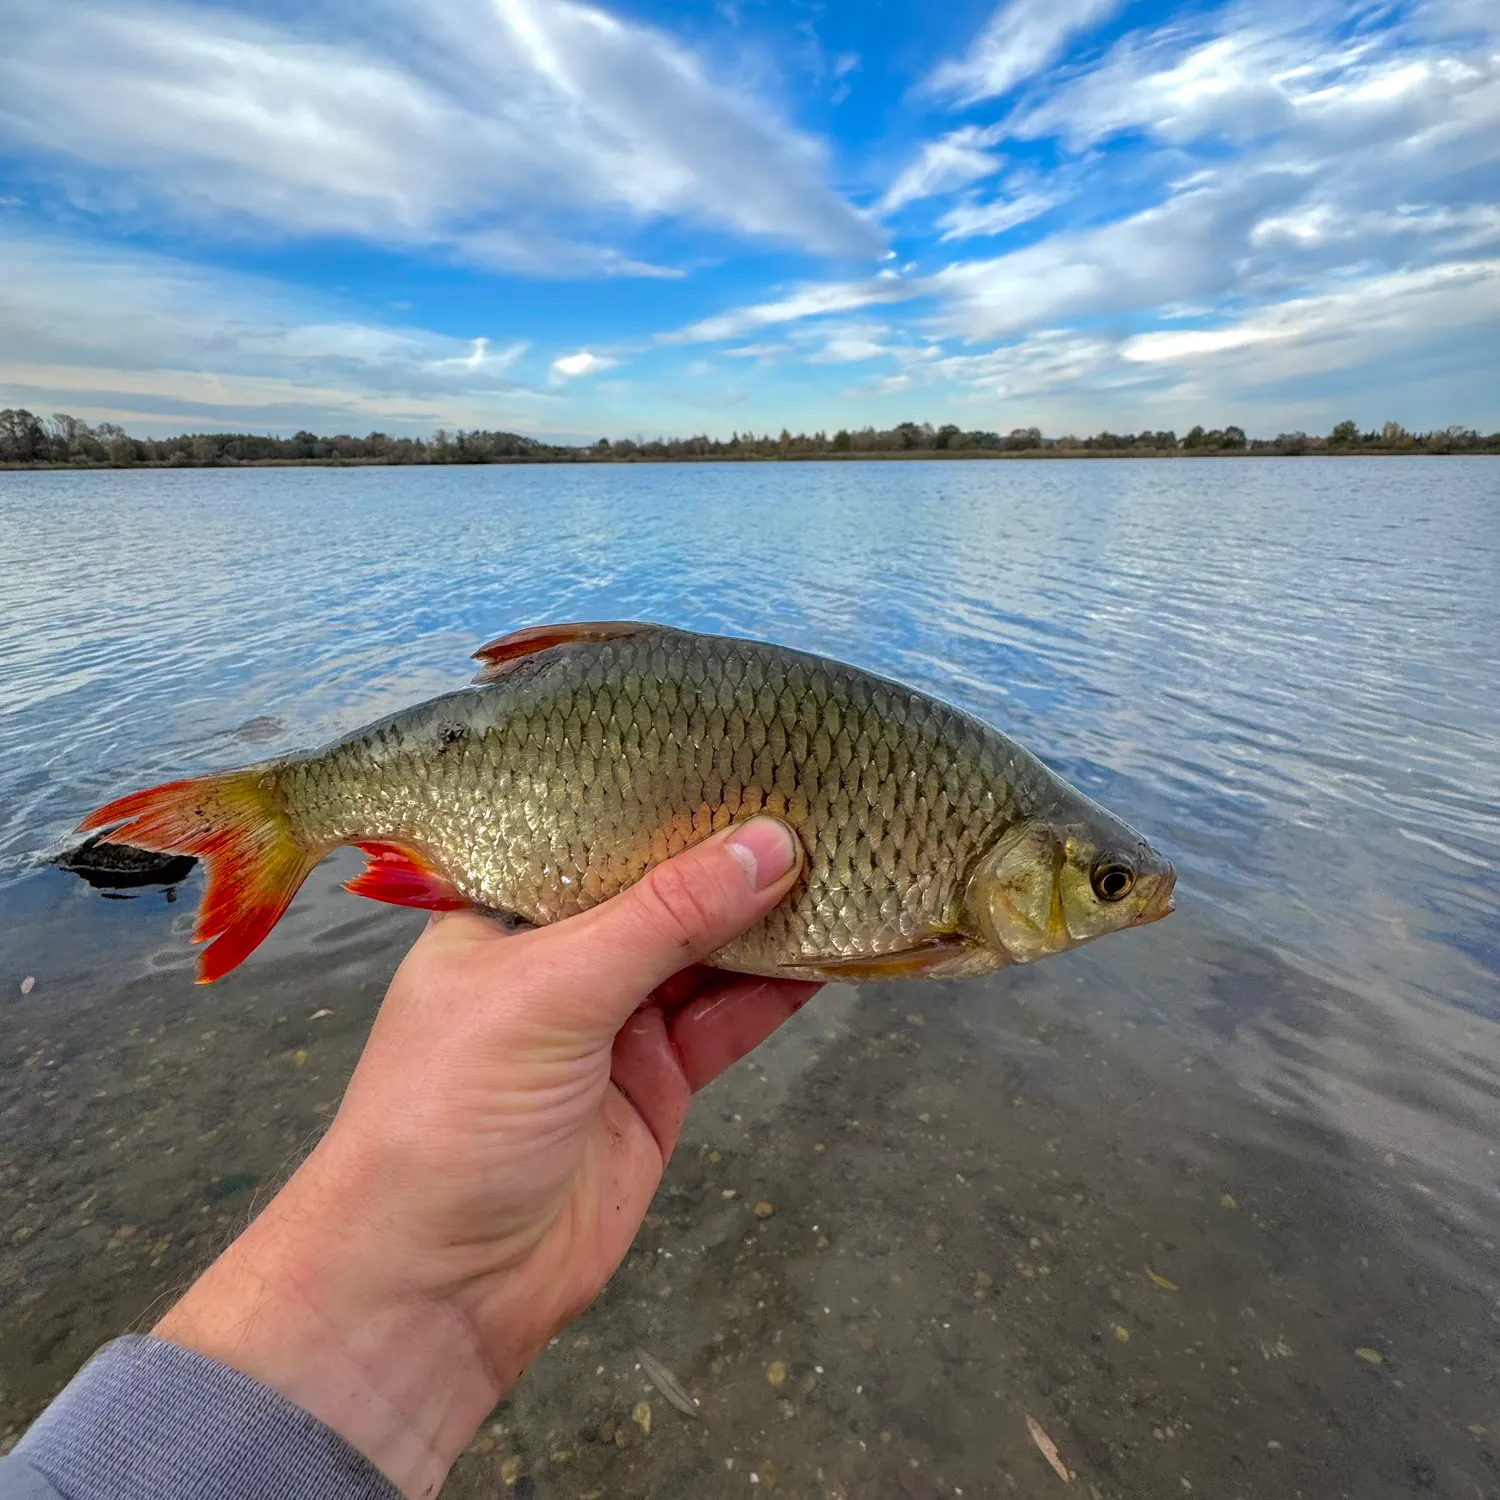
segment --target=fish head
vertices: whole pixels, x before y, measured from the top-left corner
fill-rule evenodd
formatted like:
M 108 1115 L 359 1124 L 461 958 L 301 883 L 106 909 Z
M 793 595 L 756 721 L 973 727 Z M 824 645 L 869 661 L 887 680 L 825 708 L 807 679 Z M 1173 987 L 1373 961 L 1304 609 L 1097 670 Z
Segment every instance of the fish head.
M 1012 963 L 1026 963 L 1094 940 L 1111 932 L 1157 920 L 1173 911 L 1174 866 L 1140 835 L 1105 810 L 1081 799 L 1013 827 L 976 863 L 967 883 L 965 902 L 968 916 L 987 945 L 1004 952 Z

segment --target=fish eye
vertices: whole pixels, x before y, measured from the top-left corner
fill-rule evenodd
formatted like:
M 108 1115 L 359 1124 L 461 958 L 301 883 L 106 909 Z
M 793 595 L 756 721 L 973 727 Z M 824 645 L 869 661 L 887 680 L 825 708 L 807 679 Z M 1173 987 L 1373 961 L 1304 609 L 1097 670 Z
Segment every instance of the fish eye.
M 1095 865 L 1091 875 L 1091 885 L 1098 898 L 1106 902 L 1116 902 L 1128 895 L 1134 885 L 1135 872 L 1132 867 L 1115 859 L 1106 857 Z

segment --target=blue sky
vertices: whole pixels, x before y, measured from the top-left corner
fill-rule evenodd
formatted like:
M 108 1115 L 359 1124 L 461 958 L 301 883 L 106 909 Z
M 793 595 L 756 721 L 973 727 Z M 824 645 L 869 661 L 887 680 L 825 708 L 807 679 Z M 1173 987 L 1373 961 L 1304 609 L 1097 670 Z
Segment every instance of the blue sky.
M 0 403 L 120 422 L 131 430 L 429 431 L 438 426 L 507 428 L 558 438 L 888 425 L 907 418 L 1002 430 L 1037 424 L 1050 433 L 1238 423 L 1257 435 L 1355 421 L 1500 428 L 1500 5 L 1488 0 L 1369 4 L 1269 0 L 1209 6 L 1090 0 L 641 0 L 598 7 L 567 0 L 0 0 Z

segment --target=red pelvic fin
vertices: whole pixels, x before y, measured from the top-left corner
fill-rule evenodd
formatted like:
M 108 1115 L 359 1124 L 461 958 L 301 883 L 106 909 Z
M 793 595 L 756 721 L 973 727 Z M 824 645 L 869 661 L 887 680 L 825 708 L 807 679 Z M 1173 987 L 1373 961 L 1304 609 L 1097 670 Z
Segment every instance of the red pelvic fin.
M 325 850 L 299 844 L 273 796 L 275 768 L 263 765 L 240 771 L 176 781 L 125 796 L 92 812 L 79 826 L 81 831 L 117 824 L 104 840 L 159 852 L 195 855 L 205 862 L 208 880 L 194 932 L 194 941 L 211 944 L 199 957 L 199 983 L 211 983 L 238 965 L 269 933 Z
M 878 955 L 848 957 L 835 955 L 807 959 L 788 966 L 800 970 L 815 970 L 830 981 L 850 981 L 919 977 L 940 968 L 962 953 L 969 946 L 960 936 L 953 935 L 932 937 L 911 948 Z
M 361 842 L 358 846 L 369 858 L 364 872 L 344 883 L 344 888 L 357 895 L 392 904 L 442 911 L 461 909 L 473 905 L 426 857 L 408 846 L 390 842 Z
M 484 646 L 474 653 L 474 659 L 485 663 L 472 681 L 477 684 L 495 681 L 522 658 L 559 645 L 577 643 L 601 643 L 660 627 L 641 622 L 613 621 L 609 622 L 580 622 L 528 627 L 511 633 Z

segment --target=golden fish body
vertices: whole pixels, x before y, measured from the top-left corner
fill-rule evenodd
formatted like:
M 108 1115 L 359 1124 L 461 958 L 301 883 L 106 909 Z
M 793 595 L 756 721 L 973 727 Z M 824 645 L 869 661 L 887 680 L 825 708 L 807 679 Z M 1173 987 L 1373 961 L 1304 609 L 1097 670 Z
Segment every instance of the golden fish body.
M 540 925 L 567 918 L 617 894 L 664 860 L 719 828 L 767 812 L 791 826 L 807 854 L 802 879 L 764 921 L 714 956 L 721 968 L 786 976 L 858 978 L 911 974 L 973 975 L 1052 952 L 1169 911 L 1173 870 L 1144 840 L 1004 736 L 950 705 L 854 667 L 766 643 L 622 623 L 538 628 L 506 638 L 478 654 L 487 664 L 471 687 L 409 708 L 312 753 L 124 799 L 90 818 L 90 827 L 130 814 L 115 839 L 191 852 L 253 816 L 260 840 L 281 851 L 277 891 L 339 843 L 365 846 L 373 864 L 350 888 L 385 899 L 432 906 L 474 905 Z M 228 947 L 208 977 L 242 956 L 243 936 L 215 908 L 214 869 L 199 932 Z

